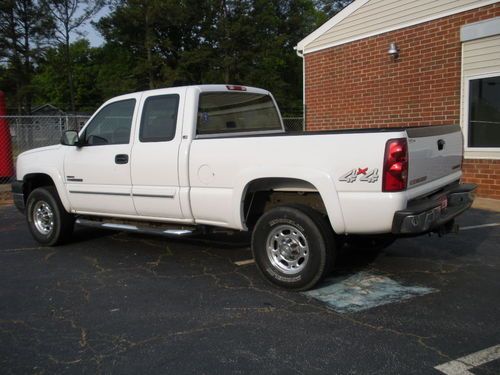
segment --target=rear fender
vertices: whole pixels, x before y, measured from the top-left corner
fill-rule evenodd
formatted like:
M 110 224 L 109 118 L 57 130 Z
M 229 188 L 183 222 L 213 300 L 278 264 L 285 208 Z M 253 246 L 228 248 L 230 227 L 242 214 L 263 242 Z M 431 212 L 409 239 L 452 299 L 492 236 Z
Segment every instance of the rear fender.
M 244 199 L 249 186 L 254 180 L 269 178 L 286 178 L 300 180 L 307 182 L 315 187 L 322 199 L 326 209 L 332 227 L 336 233 L 344 233 L 345 227 L 343 216 L 339 199 L 334 183 L 327 172 L 296 167 L 281 167 L 278 169 L 275 167 L 271 168 L 258 168 L 247 170 L 235 178 L 237 182 L 234 191 L 232 206 L 233 208 L 233 226 L 243 230 L 249 229 L 245 226 L 244 207 Z

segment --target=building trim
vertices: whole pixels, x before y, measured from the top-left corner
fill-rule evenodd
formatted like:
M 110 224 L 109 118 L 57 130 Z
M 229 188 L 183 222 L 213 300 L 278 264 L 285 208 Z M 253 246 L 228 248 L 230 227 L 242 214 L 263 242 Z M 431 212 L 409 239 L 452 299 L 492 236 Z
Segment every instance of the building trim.
M 500 16 L 492 19 L 482 21 L 475 23 L 465 25 L 461 27 L 460 36 L 461 34 L 461 42 L 465 42 L 475 40 L 492 36 L 500 35 Z
M 356 41 L 383 34 L 389 32 L 398 30 L 446 17 L 453 15 L 493 4 L 498 3 L 498 0 L 485 0 L 472 4 L 444 12 L 437 13 L 431 16 L 415 20 L 379 30 L 374 32 L 362 34 L 354 37 L 328 43 L 324 45 L 309 49 L 307 49 L 307 45 L 329 30 L 369 1 L 370 0 L 356 0 L 333 18 L 307 37 L 302 40 L 295 48 L 305 54 L 316 52 L 334 47 Z M 350 9 L 349 8 L 357 4 L 357 7 Z M 346 10 L 346 14 L 341 14 Z
M 463 74 L 462 81 L 462 92 L 463 97 L 461 101 L 462 106 L 461 111 L 461 125 L 464 138 L 464 156 L 465 160 L 476 159 L 500 160 L 500 147 L 490 147 L 486 148 L 480 147 L 472 147 L 468 145 L 469 139 L 469 89 L 469 81 L 483 78 L 496 77 L 500 75 L 500 71 L 493 71 L 491 72 L 486 72 L 482 74 L 467 76 Z
M 306 46 L 313 41 L 336 25 L 367 3 L 367 2 L 371 0 L 356 0 L 353 2 L 338 13 L 332 18 L 302 40 L 298 43 L 295 49 L 299 51 L 303 51 Z

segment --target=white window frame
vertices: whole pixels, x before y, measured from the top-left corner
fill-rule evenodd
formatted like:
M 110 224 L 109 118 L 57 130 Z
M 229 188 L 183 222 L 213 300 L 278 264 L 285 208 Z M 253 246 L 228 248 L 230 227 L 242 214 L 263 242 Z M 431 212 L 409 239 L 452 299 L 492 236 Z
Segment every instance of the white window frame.
M 465 159 L 491 159 L 500 160 L 500 147 L 489 148 L 479 147 L 469 147 L 469 101 L 470 97 L 469 93 L 470 89 L 470 81 L 479 79 L 495 77 L 500 77 L 500 71 L 495 72 L 492 72 L 464 77 L 462 81 L 463 92 L 461 125 L 464 138 L 464 155 Z

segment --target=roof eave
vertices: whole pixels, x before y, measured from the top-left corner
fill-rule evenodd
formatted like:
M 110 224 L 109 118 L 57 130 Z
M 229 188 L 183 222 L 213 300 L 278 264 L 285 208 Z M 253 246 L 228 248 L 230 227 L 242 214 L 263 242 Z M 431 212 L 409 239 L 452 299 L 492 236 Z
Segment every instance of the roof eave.
M 325 23 L 313 32 L 300 41 L 295 48 L 298 51 L 304 51 L 307 46 L 321 35 L 339 23 L 353 13 L 358 9 L 368 2 L 370 0 L 356 0 L 346 7 Z

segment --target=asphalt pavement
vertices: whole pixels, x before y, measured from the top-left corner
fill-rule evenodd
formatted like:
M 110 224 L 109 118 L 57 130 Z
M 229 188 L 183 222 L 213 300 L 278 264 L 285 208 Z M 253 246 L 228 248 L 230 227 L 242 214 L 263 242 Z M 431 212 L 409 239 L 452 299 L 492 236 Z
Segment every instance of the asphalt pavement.
M 30 236 L 23 216 L 11 206 L 0 207 L 0 372 L 4 374 L 97 374 L 443 374 L 461 366 L 476 375 L 500 373 L 500 226 L 481 226 L 500 222 L 499 213 L 471 209 L 458 220 L 465 230 L 456 235 L 423 237 L 399 240 L 379 254 L 349 251 L 340 256 L 330 279 L 322 286 L 337 288 L 329 298 L 335 302 L 341 280 L 349 280 L 348 287 L 359 295 L 347 304 L 360 308 L 342 310 L 309 294 L 283 291 L 268 285 L 260 276 L 252 262 L 247 236 L 221 234 L 217 236 L 175 240 L 78 227 L 71 243 L 57 248 L 40 248 Z M 372 295 L 372 286 L 365 284 L 367 274 L 369 280 L 381 281 L 385 285 L 422 290 L 426 293 L 377 296 L 375 305 L 365 304 L 363 297 Z M 349 300 L 351 295 L 348 291 L 342 298 Z

